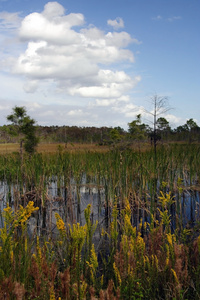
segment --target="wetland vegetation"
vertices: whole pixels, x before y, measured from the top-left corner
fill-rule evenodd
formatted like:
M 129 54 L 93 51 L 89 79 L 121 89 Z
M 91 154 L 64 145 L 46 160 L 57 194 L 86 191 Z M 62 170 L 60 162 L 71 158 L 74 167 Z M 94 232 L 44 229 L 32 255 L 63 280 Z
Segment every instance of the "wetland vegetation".
M 1 154 L 0 159 L 1 201 L 0 272 L 1 281 L 0 288 L 1 300 L 5 294 L 8 299 L 199 299 L 200 288 L 199 283 L 200 268 L 199 207 L 200 144 L 175 144 L 161 145 L 157 147 L 156 165 L 154 158 L 154 150 L 150 146 L 125 149 L 118 147 L 94 150 L 72 150 L 60 145 L 54 153 L 46 152 L 36 153 L 21 160 L 19 153 Z
M 31 128 L 31 133 L 34 137 L 33 151 L 26 151 L 22 156 L 22 150 L 16 149 L 16 144 L 6 143 L 0 145 L 0 299 L 92 299 L 200 299 L 200 277 L 200 192 L 200 159 L 199 126 L 191 119 L 180 129 L 172 131 L 164 118 L 158 119 L 153 132 L 143 123 L 139 114 L 136 119 L 130 123 L 128 133 L 119 128 L 90 129 L 92 133 L 85 141 L 76 133 L 78 141 L 70 138 L 66 128 L 53 128 L 53 136 L 44 134 L 48 128 Z M 27 117 L 19 122 L 2 128 L 1 139 L 6 140 L 10 131 L 17 129 L 17 135 L 11 137 L 9 142 L 21 142 L 25 137 L 26 147 L 31 141 L 27 127 L 34 125 L 34 120 Z M 43 143 L 55 138 L 56 132 L 59 143 Z M 44 138 L 36 148 L 39 136 Z M 97 140 L 92 144 L 91 136 Z M 99 133 L 95 138 L 94 132 Z

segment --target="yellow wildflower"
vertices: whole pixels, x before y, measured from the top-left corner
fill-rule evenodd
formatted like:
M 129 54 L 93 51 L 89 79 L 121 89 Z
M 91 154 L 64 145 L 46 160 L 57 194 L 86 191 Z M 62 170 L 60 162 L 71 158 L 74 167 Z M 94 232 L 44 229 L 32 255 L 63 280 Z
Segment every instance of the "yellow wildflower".
M 114 261 L 113 266 L 114 272 L 117 279 L 119 283 L 120 286 L 121 284 L 121 278 L 120 273 Z
M 40 208 L 38 207 L 34 207 L 34 203 L 33 201 L 29 201 L 26 207 L 24 209 L 24 207 L 20 205 L 20 208 L 17 214 L 18 214 L 18 221 L 22 222 L 20 223 L 22 224 L 26 222 L 30 217 L 33 212 L 38 210 Z M 16 225 L 17 226 L 18 226 L 17 222 Z
M 144 262 L 146 266 L 148 269 L 149 270 L 150 269 L 150 265 L 148 256 L 144 256 Z
M 137 247 L 139 251 L 140 249 L 140 253 L 143 253 L 145 249 L 145 243 L 143 239 L 138 232 L 137 243 Z
M 11 207 L 7 206 L 8 207 L 4 208 L 4 212 L 7 213 L 11 213 L 12 211 Z
M 28 245 L 27 242 L 27 237 L 25 237 L 25 252 L 27 252 Z
M 171 197 L 171 192 L 165 194 L 167 195 L 164 195 L 164 194 L 161 190 L 160 194 L 161 192 L 161 196 L 159 198 L 160 201 L 159 201 L 161 204 L 163 209 L 166 209 L 168 205 L 172 205 L 170 204 L 174 203 L 174 196 Z
M 14 216 L 12 210 L 13 209 L 9 206 L 8 205 L 5 209 L 4 207 L 3 214 L 3 218 L 5 218 L 5 223 L 8 224 L 12 223 L 13 219 L 14 221 Z
M 101 278 L 101 286 L 103 286 L 104 279 L 104 275 L 102 275 Z
M 91 255 L 90 260 L 92 264 L 94 270 L 95 269 L 98 267 L 98 263 L 97 256 L 95 251 L 94 244 L 92 244 Z
M 179 284 L 179 281 L 176 273 L 174 269 L 171 269 L 172 272 L 176 283 Z
M 152 255 L 152 264 L 156 269 L 157 271 L 158 269 L 158 259 L 156 255 Z
M 13 262 L 13 251 L 10 251 L 10 256 L 12 264 Z
M 140 220 L 139 226 L 139 230 L 141 230 L 143 224 L 142 221 L 142 217 Z
M 168 266 L 169 262 L 169 247 L 166 243 L 166 266 Z
M 32 257 L 35 261 L 36 259 L 36 255 L 34 254 L 32 254 Z
M 63 233 L 65 232 L 65 226 L 64 222 L 58 213 L 55 213 L 56 221 L 57 221 L 56 224 L 58 230 Z
M 170 246 L 171 245 L 172 247 L 173 244 L 172 237 L 171 233 L 170 233 L 166 235 L 167 239 L 167 240 Z
M 54 288 L 53 284 L 50 289 L 50 300 L 56 300 L 55 295 Z
M 173 236 L 171 233 L 167 233 L 169 234 L 166 234 L 167 240 L 170 246 L 173 246 L 173 242 L 177 241 L 176 240 L 174 233 Z
M 104 236 L 106 233 L 103 227 L 102 226 L 101 236 Z
M 125 199 L 125 208 L 126 216 L 127 214 L 130 218 L 131 214 L 131 211 L 130 204 L 128 200 L 129 199 Z
M 131 236 L 136 237 L 136 227 L 133 227 L 131 223 L 130 218 L 127 213 L 124 218 L 124 229 L 127 236 Z
M 146 231 L 147 227 L 147 222 L 144 222 L 144 231 Z
M 162 182 L 162 187 L 165 188 L 167 187 L 167 182 L 163 181 Z

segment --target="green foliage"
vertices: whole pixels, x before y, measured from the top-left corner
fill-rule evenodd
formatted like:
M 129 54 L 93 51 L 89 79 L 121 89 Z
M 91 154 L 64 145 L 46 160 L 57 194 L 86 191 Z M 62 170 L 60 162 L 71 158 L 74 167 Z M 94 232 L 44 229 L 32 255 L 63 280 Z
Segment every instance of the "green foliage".
M 198 126 L 196 122 L 191 118 L 188 120 L 187 119 L 186 125 L 188 126 L 189 130 L 195 129 L 199 127 Z
M 109 134 L 112 141 L 112 142 L 116 143 L 114 142 L 118 142 L 122 140 L 123 136 L 120 132 L 121 131 L 120 128 L 115 128 L 111 129 L 111 130 Z
M 12 127 L 10 127 L 10 133 L 14 135 L 18 135 L 22 134 L 23 136 L 21 139 L 21 152 L 22 150 L 22 143 L 24 140 L 24 148 L 27 153 L 32 154 L 33 154 L 37 145 L 39 141 L 39 139 L 36 135 L 36 133 L 35 120 L 30 118 L 27 114 L 26 111 L 25 107 L 21 107 L 15 106 L 13 109 L 13 114 L 7 116 L 7 120 L 11 122 L 12 122 Z
M 1 278 L 0 291 L 0 298 L 2 298 L 2 292 L 3 286 L 2 282 L 5 282 L 7 277 L 8 278 L 12 279 L 12 282 L 18 282 L 20 286 L 29 285 L 30 277 L 26 276 L 31 265 L 31 254 L 32 242 L 28 236 L 27 231 L 27 222 L 29 218 L 33 212 L 38 210 L 38 208 L 34 206 L 31 200 L 24 209 L 22 206 L 14 213 L 10 207 L 5 208 L 3 212 L 4 223 L 3 228 L 0 229 L 0 274 Z M 9 295 L 9 289 L 5 291 L 5 295 Z M 10 293 L 16 293 L 13 289 Z
M 158 130 L 167 130 L 171 127 L 169 127 L 169 122 L 163 117 L 159 117 L 157 120 L 157 126 Z
M 141 114 L 140 114 L 136 116 L 136 120 L 135 120 L 130 123 L 128 123 L 129 128 L 128 131 L 130 135 L 131 140 L 132 139 L 139 140 L 145 139 L 146 133 L 146 125 L 141 123 Z
M 136 119 L 128 123 L 128 131 L 118 126 L 113 128 L 105 127 L 97 128 L 99 127 L 88 127 L 66 126 L 38 126 L 35 129 L 36 136 L 43 142 L 50 143 L 48 142 L 57 143 L 94 143 L 102 145 L 106 145 L 118 143 L 122 141 L 130 141 L 130 139 L 137 140 L 143 140 L 147 141 L 154 138 L 154 127 L 141 122 L 141 115 L 139 114 Z M 168 120 L 162 116 L 159 117 L 160 113 L 156 117 L 155 126 L 157 141 L 161 139 L 163 141 L 187 141 L 191 142 L 200 140 L 199 136 L 200 128 L 195 121 L 191 117 L 185 124 L 173 129 L 171 128 Z M 18 131 L 21 125 L 22 117 L 22 113 L 26 113 L 25 108 L 23 108 L 21 112 L 17 111 L 17 115 L 19 115 L 19 123 L 16 117 L 13 117 L 14 113 L 8 116 L 8 121 L 14 125 L 5 125 L 0 128 L 0 142 L 15 142 L 22 138 L 24 133 Z M 149 123 L 153 125 L 154 121 Z M 147 112 L 151 115 L 153 113 Z

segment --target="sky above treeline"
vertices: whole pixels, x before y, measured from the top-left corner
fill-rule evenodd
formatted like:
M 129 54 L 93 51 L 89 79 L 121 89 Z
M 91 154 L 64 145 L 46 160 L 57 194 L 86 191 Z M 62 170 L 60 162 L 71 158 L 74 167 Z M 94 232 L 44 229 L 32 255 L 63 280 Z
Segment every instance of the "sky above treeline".
M 29 115 L 36 120 L 39 125 L 97 126 L 107 126 L 111 127 L 120 126 L 127 129 L 127 124 L 136 118 L 136 114 L 141 114 L 143 122 L 151 124 L 151 115 L 145 112 L 153 109 L 151 100 L 154 95 L 168 97 L 168 105 L 172 108 L 164 116 L 173 128 L 185 124 L 188 119 L 193 118 L 200 126 L 200 0 L 85 0 L 61 0 L 57 2 L 20 0 L 0 0 L 0 125 L 7 124 L 6 117 L 12 110 L 14 106 L 25 106 Z

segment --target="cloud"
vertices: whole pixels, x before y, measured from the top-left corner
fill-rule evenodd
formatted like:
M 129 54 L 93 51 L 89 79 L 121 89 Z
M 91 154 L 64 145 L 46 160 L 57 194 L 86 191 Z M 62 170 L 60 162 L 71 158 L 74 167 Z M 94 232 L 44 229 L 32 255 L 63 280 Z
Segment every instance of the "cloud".
M 43 15 L 47 17 L 48 18 L 52 19 L 54 18 L 56 19 L 63 16 L 65 12 L 65 10 L 63 6 L 56 2 L 51 2 L 47 3 L 44 7 Z
M 26 106 L 26 108 L 30 111 L 35 111 L 38 112 L 36 111 L 42 107 L 39 103 L 35 102 L 30 102 L 32 103 L 28 103 Z
M 126 92 L 132 88 L 139 82 L 141 78 L 136 76 L 135 80 L 132 80 L 124 71 L 120 71 L 114 72 L 110 70 L 100 70 L 95 81 L 96 81 L 96 85 L 90 86 L 85 86 L 69 88 L 70 94 L 73 95 L 77 94 L 83 97 L 92 98 L 90 97 L 101 98 L 111 98 L 115 97 L 118 98 L 120 97 Z
M 3 84 L 0 104 L 9 103 L 5 115 L 9 114 L 12 108 L 16 105 L 27 107 L 27 111 L 41 125 L 64 125 L 91 126 L 127 126 L 127 118 L 135 118 L 137 107 L 132 104 L 129 94 L 142 79 L 139 75 L 131 76 L 126 70 L 133 66 L 135 60 L 133 52 L 128 49 L 131 44 L 139 45 L 140 41 L 134 38 L 126 31 L 117 32 L 116 29 L 122 28 L 122 22 L 117 18 L 116 24 L 112 22 L 114 30 L 104 31 L 95 26 L 86 24 L 84 15 L 80 13 L 67 13 L 63 6 L 56 2 L 48 2 L 40 13 L 35 11 L 21 19 L 19 14 L 0 13 L 3 28 L 7 30 L 4 37 L 9 35 L 9 43 L 4 42 L 5 49 L 0 64 L 1 70 L 0 77 Z M 5 123 L 5 117 L 2 122 Z
M 163 20 L 166 21 L 171 22 L 182 19 L 182 17 L 180 16 L 174 16 L 167 18 L 162 17 L 161 15 L 157 15 L 157 16 L 152 18 L 152 20 L 159 21 Z
M 1 11 L 3 12 L 0 12 L 0 29 L 2 30 L 15 29 L 19 27 L 21 20 L 20 16 L 19 18 L 19 13 L 9 13 L 5 11 Z
M 152 18 L 152 20 L 158 21 L 163 19 L 164 18 L 160 15 L 156 15 L 158 16 Z
M 70 14 L 66 16 L 62 16 L 60 11 L 61 11 L 60 5 L 55 2 L 53 3 L 48 3 L 45 7 L 44 11 L 41 13 L 33 13 L 24 18 L 22 22 L 21 27 L 19 33 L 20 38 L 25 41 L 30 41 L 28 40 L 37 41 L 41 41 L 45 40 L 45 41 L 55 45 L 61 44 L 62 45 L 76 44 L 76 43 L 80 42 L 80 37 L 78 33 L 71 29 L 71 28 L 75 26 L 79 26 L 83 25 L 84 21 L 84 16 L 81 14 Z M 53 13 L 52 11 L 53 5 L 55 8 Z M 47 9 L 49 5 L 52 9 Z
M 144 112 L 144 107 L 135 105 L 130 97 L 131 96 L 123 96 L 117 99 L 115 98 L 101 99 L 101 98 L 91 101 L 85 105 L 83 105 L 74 101 L 70 104 L 59 103 L 59 99 L 52 96 L 52 104 L 48 101 L 36 102 L 35 98 L 30 93 L 29 97 L 22 101 L 18 95 L 17 106 L 25 106 L 29 115 L 37 121 L 37 124 L 47 126 L 56 125 L 61 126 L 66 125 L 73 126 L 94 126 L 98 127 L 105 126 L 111 127 L 120 126 L 126 129 L 128 123 L 135 119 L 137 114 L 142 114 L 142 121 L 146 124 L 152 125 L 150 116 Z M 0 112 L 2 125 L 5 124 L 6 119 L 6 115 L 10 114 L 11 110 L 16 104 L 16 100 L 11 102 L 4 98 L 0 97 Z M 176 117 L 176 116 L 169 114 L 163 116 L 170 122 L 170 126 L 175 127 L 186 122 L 186 121 Z
M 71 110 L 66 114 L 69 116 L 73 116 L 77 117 L 78 115 L 78 117 L 83 116 L 85 117 L 85 114 L 82 109 L 74 109 L 76 110 Z
M 74 13 L 66 14 L 64 7 L 57 2 L 50 2 L 45 5 L 44 9 L 41 13 L 35 12 L 28 15 L 22 20 L 19 29 L 19 39 L 26 45 L 26 49 L 21 53 L 14 63 L 14 57 L 10 62 L 9 66 L 12 66 L 12 72 L 25 77 L 27 81 L 23 89 L 28 93 L 35 93 L 43 82 L 56 83 L 57 91 L 70 95 L 86 98 L 118 98 L 127 93 L 139 82 L 138 77 L 132 78 L 122 70 L 117 70 L 122 67 L 122 63 L 134 64 L 134 54 L 127 48 L 131 43 L 140 44 L 138 40 L 131 37 L 130 34 L 124 31 L 120 32 L 113 31 L 105 32 L 94 26 L 87 26 L 83 15 L 79 13 Z M 109 23 L 116 28 L 123 27 L 123 20 L 119 18 L 115 20 L 109 20 Z
M 177 20 L 181 20 L 182 19 L 181 16 L 173 16 L 169 18 L 168 17 L 167 21 L 172 22 Z
M 27 93 L 34 93 L 37 89 L 39 84 L 37 80 L 29 80 L 24 86 L 24 91 Z
M 182 123 L 181 122 L 181 118 L 178 117 L 174 115 L 170 114 L 165 114 L 165 116 L 164 116 L 169 122 L 172 127 L 175 125 Z
M 130 101 L 130 97 L 128 96 L 123 96 L 117 99 L 116 98 L 112 99 L 108 98 L 110 99 L 95 99 L 95 102 L 89 104 L 92 108 L 92 106 L 101 107 L 106 107 L 115 105 L 118 106 L 120 104 L 125 105 L 123 104 Z
M 111 26 L 116 30 L 118 30 L 120 28 L 124 28 L 124 23 L 122 18 L 118 17 L 114 20 L 109 19 L 107 22 L 107 24 Z

